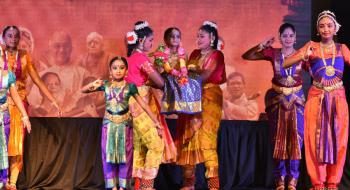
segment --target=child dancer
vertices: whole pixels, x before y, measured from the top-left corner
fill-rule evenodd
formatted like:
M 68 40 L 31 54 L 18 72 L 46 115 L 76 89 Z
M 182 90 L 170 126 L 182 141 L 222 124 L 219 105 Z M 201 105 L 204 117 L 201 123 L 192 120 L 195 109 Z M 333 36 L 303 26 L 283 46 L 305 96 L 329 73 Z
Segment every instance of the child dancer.
M 131 117 L 129 111 L 129 99 L 132 95 L 137 102 L 152 119 L 156 126 L 160 126 L 156 118 L 148 106 L 139 95 L 137 88 L 134 84 L 128 83 L 124 80 L 128 67 L 127 60 L 123 57 L 116 57 L 111 60 L 109 68 L 112 81 L 103 81 L 99 79 L 83 87 L 82 92 L 87 93 L 97 91 L 104 91 L 105 95 L 106 108 L 103 123 L 101 149 L 102 147 L 102 156 L 105 182 L 106 188 L 113 188 L 113 190 L 117 190 L 117 176 L 119 179 L 119 184 L 120 190 L 131 187 L 129 186 L 132 173 L 133 153 L 133 140 L 131 123 Z M 157 131 L 161 136 L 161 130 Z
M 186 66 L 186 54 L 184 49 L 181 45 L 181 33 L 179 29 L 175 27 L 171 27 L 166 30 L 164 34 L 164 40 L 166 45 L 160 45 L 156 53 L 154 54 L 155 58 L 155 62 L 164 70 L 163 77 L 165 78 L 164 93 L 161 104 L 161 113 L 167 114 L 178 113 L 192 114 L 196 113 L 201 112 L 201 90 L 201 80 L 188 77 L 188 74 Z

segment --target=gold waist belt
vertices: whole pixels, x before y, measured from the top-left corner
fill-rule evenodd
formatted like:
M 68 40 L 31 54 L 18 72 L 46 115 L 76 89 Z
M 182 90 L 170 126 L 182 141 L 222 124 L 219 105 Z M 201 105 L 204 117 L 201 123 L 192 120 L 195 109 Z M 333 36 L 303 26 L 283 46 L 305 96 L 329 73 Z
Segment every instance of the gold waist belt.
M 294 87 L 283 87 L 273 84 L 272 83 L 272 87 L 275 91 L 279 93 L 283 93 L 285 95 L 289 95 L 296 92 L 300 91 L 302 89 L 302 85 L 301 85 Z
M 206 89 L 211 88 L 216 86 L 220 86 L 218 84 L 210 83 L 206 83 L 205 85 L 204 83 L 203 89 Z
M 317 88 L 330 92 L 328 91 L 332 91 L 343 87 L 343 82 L 341 81 L 332 85 L 328 86 L 324 86 L 324 85 L 318 82 L 314 81 L 313 80 L 313 85 Z
M 117 124 L 121 123 L 125 121 L 129 121 L 131 117 L 129 112 L 126 113 L 122 115 L 113 115 L 106 111 L 104 117 L 113 122 L 116 124 Z

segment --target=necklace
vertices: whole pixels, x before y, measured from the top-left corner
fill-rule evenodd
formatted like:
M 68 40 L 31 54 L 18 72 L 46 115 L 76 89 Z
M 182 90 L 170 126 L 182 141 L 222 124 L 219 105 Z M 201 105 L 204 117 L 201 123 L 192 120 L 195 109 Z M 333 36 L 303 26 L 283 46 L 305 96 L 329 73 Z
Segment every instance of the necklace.
M 116 103 L 120 103 L 121 102 L 124 100 L 124 94 L 125 84 L 126 84 L 124 79 L 122 82 L 111 81 L 110 91 L 111 93 L 111 98 L 113 98 L 112 101 L 116 101 Z M 118 88 L 119 90 L 117 93 L 115 88 Z
M 324 49 L 322 48 L 327 46 L 323 46 L 323 45 L 320 41 L 321 51 L 321 56 L 323 63 L 325 67 L 326 73 L 326 75 L 330 77 L 333 76 L 334 76 L 335 72 L 334 64 L 335 62 L 335 46 L 333 41 L 331 45 L 332 47 L 332 60 L 331 65 L 328 66 L 326 61 L 325 58 L 323 50 Z
M 120 82 L 112 80 L 111 83 L 111 87 L 115 87 L 119 88 L 125 86 L 125 80 L 120 81 Z
M 13 66 L 11 68 L 11 65 L 9 63 L 9 55 L 8 57 L 9 52 L 5 50 L 5 52 L 3 56 L 4 61 L 4 65 L 3 69 L 5 70 L 9 70 L 9 69 L 13 72 L 15 73 L 16 77 L 17 77 L 21 76 L 22 68 L 20 57 L 19 53 L 18 52 L 17 50 L 14 58 L 15 59 L 10 61 L 13 62 Z
M 285 73 L 287 77 L 287 81 L 290 83 L 293 83 L 294 81 L 294 77 L 293 79 L 292 74 L 294 66 L 291 66 L 291 67 L 284 69 Z M 285 56 L 283 52 L 282 51 L 281 49 L 282 60 L 282 64 L 284 62 L 285 58 L 290 56 L 291 55 L 295 52 L 294 48 L 291 53 Z

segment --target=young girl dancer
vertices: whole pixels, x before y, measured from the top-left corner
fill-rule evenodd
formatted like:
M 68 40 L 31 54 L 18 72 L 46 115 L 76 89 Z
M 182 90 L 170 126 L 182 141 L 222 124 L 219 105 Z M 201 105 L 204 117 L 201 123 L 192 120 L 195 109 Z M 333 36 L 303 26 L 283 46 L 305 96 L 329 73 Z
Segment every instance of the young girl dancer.
M 306 164 L 307 168 L 314 190 L 336 190 L 343 174 L 343 169 L 345 161 L 348 138 L 348 125 L 349 121 L 348 106 L 342 80 L 344 68 L 344 63 L 350 64 L 350 53 L 348 47 L 344 44 L 334 43 L 333 38 L 338 31 L 340 27 L 333 12 L 328 11 L 324 11 L 319 14 L 317 21 L 317 29 L 322 41 L 318 42 L 310 41 L 294 55 L 286 59 L 283 66 L 287 68 L 303 60 L 304 67 L 308 69 L 313 79 L 313 84 L 309 91 L 308 97 L 305 107 L 305 130 L 304 137 Z
M 202 92 L 201 84 L 201 80 L 188 77 L 188 72 L 186 66 L 186 54 L 184 49 L 181 45 L 181 33 L 179 29 L 175 27 L 167 29 L 164 34 L 164 40 L 166 45 L 160 45 L 157 52 L 154 54 L 156 63 L 163 68 L 164 72 L 163 75 L 165 79 L 164 89 L 164 93 L 161 104 L 161 113 L 168 114 L 177 113 L 192 114 L 196 113 L 201 112 L 201 90 Z
M 116 57 L 111 60 L 109 68 L 112 80 L 108 81 L 97 80 L 83 87 L 81 91 L 87 93 L 97 91 L 104 91 L 105 96 L 106 108 L 103 121 L 102 138 L 101 144 L 103 165 L 106 188 L 113 188 L 113 190 L 117 190 L 117 177 L 119 180 L 119 184 L 120 190 L 127 188 L 130 188 L 130 180 L 132 176 L 133 150 L 133 141 L 131 116 L 129 110 L 129 98 L 132 96 L 153 121 L 156 126 L 160 126 L 156 118 L 148 106 L 143 100 L 138 93 L 137 87 L 134 84 L 128 83 L 124 80 L 128 67 L 127 60 L 123 57 Z

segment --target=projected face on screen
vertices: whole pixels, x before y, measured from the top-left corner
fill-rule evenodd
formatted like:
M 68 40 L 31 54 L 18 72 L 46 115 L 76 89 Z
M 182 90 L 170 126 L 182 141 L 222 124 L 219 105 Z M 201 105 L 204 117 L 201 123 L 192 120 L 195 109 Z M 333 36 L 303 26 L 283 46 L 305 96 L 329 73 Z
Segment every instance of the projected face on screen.
M 49 43 L 49 53 L 52 58 L 54 62 L 54 64 L 59 65 L 69 64 L 72 50 L 72 44 L 70 35 L 64 32 L 55 32 L 53 36 Z
M 95 32 L 91 32 L 87 37 L 87 48 L 89 53 L 96 54 L 101 53 L 103 50 L 103 37 L 99 34 Z
M 228 81 L 227 82 L 227 88 L 228 92 L 232 95 L 232 99 L 237 99 L 241 97 L 245 90 L 245 85 L 242 77 L 240 76 L 234 76 Z

